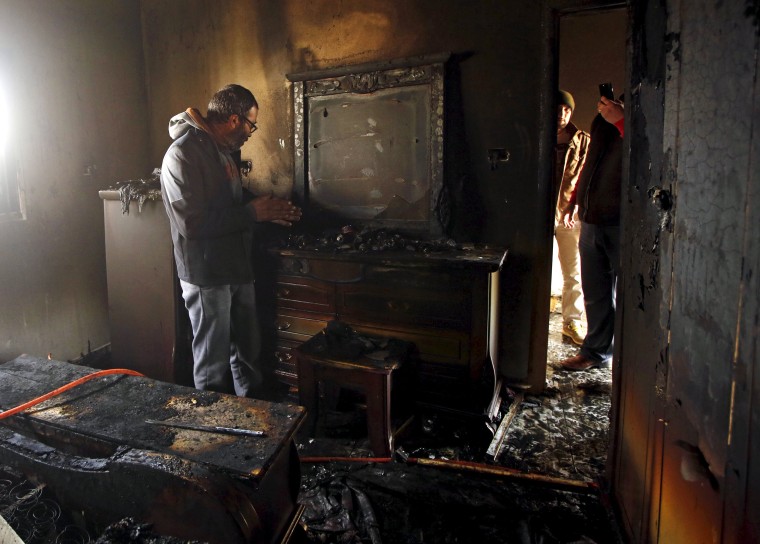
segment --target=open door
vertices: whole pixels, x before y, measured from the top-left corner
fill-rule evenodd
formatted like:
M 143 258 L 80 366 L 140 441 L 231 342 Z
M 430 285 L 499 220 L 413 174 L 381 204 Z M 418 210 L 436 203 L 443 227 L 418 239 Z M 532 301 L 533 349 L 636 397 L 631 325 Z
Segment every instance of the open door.
M 628 23 L 628 13 L 624 7 L 602 7 L 562 13 L 559 19 L 558 64 L 558 88 L 570 93 L 575 103 L 569 122 L 580 130 L 588 133 L 596 115 L 600 82 L 611 82 L 619 95 L 624 90 L 626 79 L 626 39 Z M 550 327 L 547 361 L 550 367 L 557 361 L 578 354 L 580 334 L 573 339 L 566 329 L 567 324 L 575 324 L 583 333 L 586 328 L 586 318 L 580 279 L 580 257 L 578 251 L 578 243 L 581 225 L 578 221 L 574 229 L 567 229 L 560 223 L 553 228 L 553 255 L 551 273 Z M 554 159 L 552 197 L 552 215 L 557 208 L 561 182 L 557 178 L 557 172 L 563 172 L 562 153 L 559 158 L 552 154 Z M 574 167 L 571 160 L 567 171 L 572 172 Z M 589 36 L 595 36 L 596 40 L 588 40 Z
M 632 82 L 626 100 L 626 145 L 631 151 L 623 197 L 623 273 L 620 281 L 614 376 L 618 394 L 610 469 L 613 491 L 627 535 L 633 542 L 757 542 L 760 484 L 757 456 L 750 455 L 760 433 L 758 351 L 760 236 L 758 149 L 759 108 L 757 15 L 742 2 L 675 1 L 647 0 L 632 5 Z

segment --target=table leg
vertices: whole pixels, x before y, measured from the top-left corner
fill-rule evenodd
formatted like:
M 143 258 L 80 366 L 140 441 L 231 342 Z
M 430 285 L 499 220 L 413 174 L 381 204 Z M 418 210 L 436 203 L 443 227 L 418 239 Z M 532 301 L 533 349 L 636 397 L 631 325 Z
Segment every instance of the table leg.
M 391 424 L 391 408 L 390 404 L 391 384 L 390 374 L 373 374 L 366 377 L 367 385 L 366 389 L 367 409 L 367 423 L 370 446 L 376 456 L 389 457 L 393 450 L 393 440 Z
M 306 408 L 306 417 L 303 425 L 309 436 L 313 436 L 316 428 L 318 404 L 317 386 L 314 369 L 312 362 L 303 358 L 299 355 L 297 359 L 298 384 L 299 394 L 299 403 Z

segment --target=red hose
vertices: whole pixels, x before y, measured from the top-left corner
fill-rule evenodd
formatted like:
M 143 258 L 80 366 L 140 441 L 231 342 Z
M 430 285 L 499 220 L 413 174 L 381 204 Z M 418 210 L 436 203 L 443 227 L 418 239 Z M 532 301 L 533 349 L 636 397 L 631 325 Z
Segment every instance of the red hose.
M 588 491 L 595 491 L 600 487 L 596 483 L 550 476 L 536 473 L 526 472 L 511 468 L 468 461 L 458 460 L 430 459 L 424 458 L 409 458 L 406 463 L 472 472 L 510 478 L 521 479 L 544 483 L 550 485 Z
M 144 377 L 141 373 L 128 369 L 108 369 L 95 372 L 78 379 L 34 399 L 6 411 L 0 412 L 0 420 L 19 413 L 33 406 L 60 394 L 95 378 L 102 376 L 116 374 L 123 374 Z
M 406 464 L 428 466 L 497 476 L 532 481 L 550 485 L 556 487 L 568 488 L 578 491 L 593 492 L 598 491 L 599 487 L 597 483 L 574 480 L 527 472 L 511 468 L 468 461 L 419 458 L 409 458 L 405 460 Z M 393 458 L 349 457 L 333 456 L 335 457 L 301 457 L 300 462 L 307 463 L 349 462 L 382 463 L 392 462 Z
M 381 463 L 388 463 L 392 461 L 392 457 L 342 457 L 338 456 L 332 457 L 320 457 L 300 457 L 299 460 L 303 463 L 312 463 L 316 464 L 318 463 L 341 462 L 352 462 Z

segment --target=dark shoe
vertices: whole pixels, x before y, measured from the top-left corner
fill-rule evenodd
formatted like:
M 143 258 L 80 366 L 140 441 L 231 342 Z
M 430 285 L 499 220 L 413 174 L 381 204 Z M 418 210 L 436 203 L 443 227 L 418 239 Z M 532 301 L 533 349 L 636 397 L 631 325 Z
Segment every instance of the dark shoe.
M 575 355 L 577 356 L 570 357 L 564 360 L 559 363 L 563 369 L 571 371 L 584 371 L 596 368 L 608 367 L 610 364 L 588 358 L 583 355 Z

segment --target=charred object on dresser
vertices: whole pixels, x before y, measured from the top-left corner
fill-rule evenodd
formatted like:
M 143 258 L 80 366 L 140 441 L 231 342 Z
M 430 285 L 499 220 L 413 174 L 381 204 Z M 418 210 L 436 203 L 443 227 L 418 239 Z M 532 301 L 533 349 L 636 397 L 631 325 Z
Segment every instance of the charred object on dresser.
M 281 242 L 280 249 L 295 249 L 328 252 L 358 252 L 362 253 L 396 251 L 405 251 L 424 254 L 456 250 L 461 248 L 457 242 L 449 238 L 427 239 L 411 238 L 399 232 L 385 229 L 375 229 L 366 227 L 358 229 L 351 225 L 347 225 L 340 228 L 325 230 L 316 235 L 308 233 L 291 233 Z

